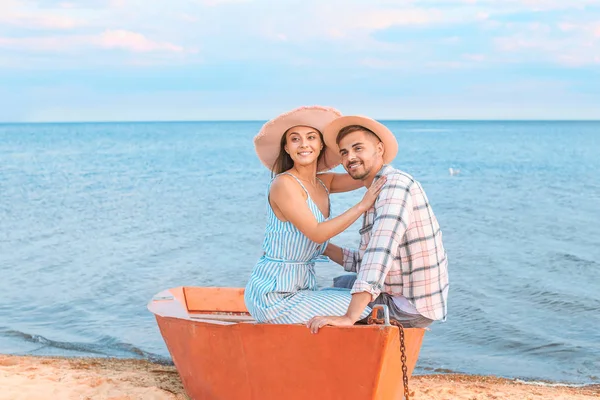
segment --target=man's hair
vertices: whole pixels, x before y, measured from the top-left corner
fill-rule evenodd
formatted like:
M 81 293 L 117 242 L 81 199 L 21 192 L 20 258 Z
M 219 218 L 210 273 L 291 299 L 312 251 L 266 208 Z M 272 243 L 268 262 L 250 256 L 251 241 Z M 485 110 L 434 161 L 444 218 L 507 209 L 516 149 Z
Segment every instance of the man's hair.
M 364 132 L 375 137 L 379 143 L 380 142 L 381 142 L 380 138 L 374 132 L 367 128 L 363 126 L 359 125 L 350 125 L 341 129 L 338 134 L 336 138 L 336 144 L 340 145 L 339 144 L 342 139 L 348 135 L 355 132 L 360 131 Z

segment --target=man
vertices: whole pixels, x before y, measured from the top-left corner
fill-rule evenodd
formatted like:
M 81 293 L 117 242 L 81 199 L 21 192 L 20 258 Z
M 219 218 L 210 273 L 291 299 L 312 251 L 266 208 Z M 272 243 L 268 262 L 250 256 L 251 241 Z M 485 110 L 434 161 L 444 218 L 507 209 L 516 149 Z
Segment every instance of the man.
M 397 154 L 398 144 L 392 132 L 379 122 L 366 117 L 346 116 L 337 119 L 324 130 L 323 134 L 326 145 L 332 148 L 338 147 L 344 167 L 353 178 L 362 181 L 365 187 L 369 187 L 375 179 L 385 175 L 387 180 L 373 207 L 365 214 L 363 224 L 359 249 L 353 250 L 329 244 L 324 253 L 333 261 L 343 266 L 346 271 L 356 272 L 356 276 L 348 275 L 334 279 L 334 286 L 351 288 L 352 299 L 345 316 L 316 316 L 306 324 L 314 334 L 324 325 L 345 326 L 353 325 L 367 306 L 386 304 L 390 311 L 390 317 L 395 319 L 405 327 L 426 327 L 436 320 L 445 320 L 447 311 L 448 278 L 446 253 L 444 249 L 439 225 L 421 185 L 411 176 L 388 165 Z

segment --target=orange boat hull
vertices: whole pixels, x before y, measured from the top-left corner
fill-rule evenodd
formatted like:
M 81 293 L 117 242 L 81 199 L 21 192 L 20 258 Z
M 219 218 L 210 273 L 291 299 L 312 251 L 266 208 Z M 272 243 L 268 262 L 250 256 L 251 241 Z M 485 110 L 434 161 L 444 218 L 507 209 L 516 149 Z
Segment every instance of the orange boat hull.
M 393 326 L 375 325 L 359 325 L 351 327 L 325 327 L 314 335 L 303 325 L 257 324 L 248 316 L 243 299 L 243 289 L 219 288 L 184 288 L 180 287 L 160 293 L 149 303 L 148 308 L 155 314 L 160 330 L 190 399 L 232 400 L 309 399 L 376 399 L 385 400 L 402 399 L 403 387 L 398 328 Z M 405 329 L 405 336 L 408 376 L 412 373 L 418 357 L 424 333 L 424 329 Z

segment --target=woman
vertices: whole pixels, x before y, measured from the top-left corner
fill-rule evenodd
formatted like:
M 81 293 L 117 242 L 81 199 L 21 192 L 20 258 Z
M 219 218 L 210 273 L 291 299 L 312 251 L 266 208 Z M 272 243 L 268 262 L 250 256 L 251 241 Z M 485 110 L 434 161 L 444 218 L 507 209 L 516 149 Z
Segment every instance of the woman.
M 352 298 L 349 290 L 317 290 L 316 278 L 314 268 L 316 258 L 322 255 L 329 239 L 345 230 L 372 206 L 385 180 L 375 181 L 360 202 L 339 216 L 330 219 L 329 193 L 349 191 L 361 187 L 361 182 L 353 180 L 348 174 L 316 173 L 328 170 L 339 164 L 340 157 L 335 150 L 326 148 L 321 133 L 325 126 L 342 115 L 336 109 L 314 106 L 299 108 L 281 115 L 265 124 L 254 140 L 256 151 L 262 163 L 270 169 L 275 176 L 270 185 L 268 199 L 268 221 L 263 245 L 264 253 L 255 266 L 245 291 L 245 302 L 250 313 L 258 322 L 279 323 L 302 323 L 317 315 L 344 315 Z M 368 307 L 360 318 L 366 317 L 370 311 Z

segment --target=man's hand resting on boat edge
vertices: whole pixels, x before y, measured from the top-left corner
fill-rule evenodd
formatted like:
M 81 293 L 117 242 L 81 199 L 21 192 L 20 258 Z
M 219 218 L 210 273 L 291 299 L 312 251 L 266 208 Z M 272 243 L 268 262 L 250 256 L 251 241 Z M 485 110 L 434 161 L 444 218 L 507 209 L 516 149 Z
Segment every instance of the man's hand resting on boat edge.
M 327 325 L 336 326 L 350 326 L 354 325 L 354 321 L 347 316 L 317 316 L 310 319 L 307 323 L 307 327 L 310 329 L 311 333 L 318 333 L 319 328 Z
M 318 329 L 326 325 L 339 326 L 351 326 L 361 318 L 361 315 L 371 300 L 371 294 L 367 292 L 359 292 L 353 294 L 347 311 L 344 316 L 317 316 L 312 318 L 308 321 L 307 326 L 311 331 L 311 333 L 318 333 Z

